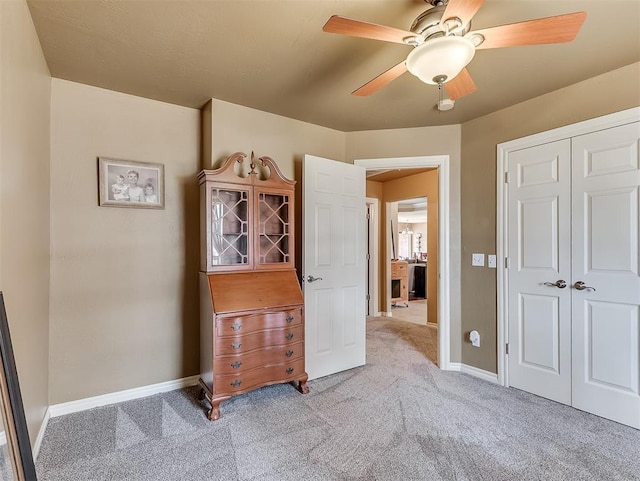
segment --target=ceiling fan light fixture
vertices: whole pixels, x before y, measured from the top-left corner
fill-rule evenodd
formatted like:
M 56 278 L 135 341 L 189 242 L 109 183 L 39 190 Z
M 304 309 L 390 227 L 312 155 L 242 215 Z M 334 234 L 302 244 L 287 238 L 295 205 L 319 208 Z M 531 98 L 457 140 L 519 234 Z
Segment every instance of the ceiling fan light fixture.
M 417 77 L 423 82 L 434 85 L 452 80 L 469 64 L 475 53 L 475 47 L 472 41 L 460 36 L 451 35 L 432 39 L 417 47 L 407 56 L 406 65 L 408 71 Z

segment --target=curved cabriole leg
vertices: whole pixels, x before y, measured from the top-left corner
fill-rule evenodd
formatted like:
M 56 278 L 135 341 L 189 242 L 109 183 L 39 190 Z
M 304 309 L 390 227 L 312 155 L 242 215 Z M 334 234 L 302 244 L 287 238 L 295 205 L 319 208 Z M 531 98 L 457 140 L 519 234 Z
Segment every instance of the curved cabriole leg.
M 307 394 L 311 391 L 310 390 L 306 382 L 307 381 L 301 381 L 300 383 L 299 381 L 298 390 L 303 394 Z
M 220 403 L 218 402 L 212 402 L 212 408 L 208 411 L 207 416 L 210 421 L 214 421 L 219 419 L 220 417 L 220 409 L 219 407 Z
M 305 394 L 309 393 L 309 388 L 307 385 L 308 376 L 305 376 L 299 380 L 298 384 L 296 388 L 300 393 Z

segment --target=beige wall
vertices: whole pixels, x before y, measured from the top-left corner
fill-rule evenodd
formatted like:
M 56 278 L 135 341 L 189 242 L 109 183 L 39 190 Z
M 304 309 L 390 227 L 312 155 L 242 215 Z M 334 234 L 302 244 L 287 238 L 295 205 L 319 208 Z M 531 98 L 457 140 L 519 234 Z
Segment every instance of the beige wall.
M 199 361 L 197 271 L 199 250 L 198 190 L 200 111 L 53 78 L 51 113 L 51 382 L 50 403 L 54 404 L 176 379 L 197 374 Z M 165 166 L 165 210 L 98 207 L 97 190 L 97 156 L 161 163 Z
M 497 286 L 495 269 L 471 267 L 471 254 L 475 252 L 493 254 L 496 250 L 496 150 L 499 143 L 640 105 L 640 64 L 636 63 L 618 70 L 599 76 L 468 122 L 462 125 L 462 321 L 463 336 L 473 329 L 480 331 L 482 341 L 480 348 L 474 348 L 465 340 L 462 346 L 462 362 L 491 372 L 497 370 L 496 321 Z
M 427 280 L 427 318 L 430 323 L 438 323 L 438 297 L 437 293 L 438 253 L 438 170 L 432 170 L 427 172 L 389 181 L 383 183 L 383 202 L 395 202 L 400 200 L 421 197 L 427 197 L 427 216 L 429 224 L 427 241 L 428 245 Z M 380 246 L 383 253 L 389 252 L 386 243 L 388 229 L 385 227 L 381 232 Z M 388 226 L 389 222 L 385 215 L 387 210 L 382 208 L 381 225 Z M 384 280 L 384 300 L 389 294 L 390 281 Z M 388 260 L 384 257 L 381 261 L 381 266 L 385 265 Z M 389 305 L 383 310 L 390 311 Z
M 460 275 L 461 244 L 460 203 L 460 161 L 461 131 L 460 124 L 440 127 L 431 127 L 354 132 L 346 133 L 346 160 L 351 162 L 355 159 L 445 155 L 449 155 L 450 179 L 449 191 L 450 201 L 450 215 L 449 220 L 451 269 L 447 274 L 450 285 L 450 319 L 451 331 L 450 358 L 452 362 L 461 362 L 461 348 Z
M 382 200 L 383 196 L 382 187 L 383 183 L 375 181 L 371 181 L 367 180 L 366 183 L 366 197 Z
M 49 350 L 49 144 L 51 81 L 26 3 L 21 0 L 2 0 L 0 4 L 0 254 L 0 289 L 4 294 L 15 358 L 31 442 L 33 444 L 40 429 L 48 403 L 49 370 L 48 366 Z
M 339 131 L 249 108 L 214 99 L 212 105 L 211 135 L 212 139 L 211 157 L 213 162 L 219 163 L 232 153 L 242 151 L 248 154 L 254 150 L 257 156 L 267 155 L 275 160 L 283 174 L 289 178 L 294 178 L 297 165 L 301 163 L 305 153 L 339 161 L 345 161 L 345 134 Z

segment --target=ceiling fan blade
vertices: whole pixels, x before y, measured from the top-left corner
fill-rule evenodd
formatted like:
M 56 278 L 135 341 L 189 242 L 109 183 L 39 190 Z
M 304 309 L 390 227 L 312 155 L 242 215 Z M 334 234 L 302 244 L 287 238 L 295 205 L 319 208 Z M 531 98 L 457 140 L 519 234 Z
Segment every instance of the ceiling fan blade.
M 407 69 L 404 59 L 402 62 L 389 69 L 376 77 L 356 90 L 352 92 L 353 95 L 360 96 L 367 96 L 371 95 L 407 71 Z
M 327 32 L 385 41 L 405 44 L 404 39 L 408 37 L 412 38 L 417 36 L 412 32 L 381 25 L 375 24 L 334 15 L 327 22 L 323 27 L 323 31 Z
M 479 33 L 486 39 L 476 49 L 484 49 L 519 46 L 570 42 L 575 38 L 586 17 L 586 12 L 576 12 L 569 14 L 543 18 L 484 29 L 471 32 L 472 34 Z
M 461 21 L 463 26 L 467 25 L 480 8 L 484 2 L 484 0 L 449 0 L 439 25 L 443 25 L 447 20 L 453 18 L 459 18 Z
M 444 85 L 451 100 L 456 100 L 467 95 L 474 93 L 477 89 L 477 88 L 467 69 L 465 68 L 453 79 L 450 81 L 445 83 Z

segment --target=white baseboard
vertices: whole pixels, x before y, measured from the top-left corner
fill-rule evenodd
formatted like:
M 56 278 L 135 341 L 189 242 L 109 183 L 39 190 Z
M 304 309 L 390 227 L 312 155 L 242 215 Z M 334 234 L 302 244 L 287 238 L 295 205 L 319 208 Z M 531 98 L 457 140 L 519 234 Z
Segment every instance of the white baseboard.
M 141 387 L 97 396 L 59 404 L 51 405 L 48 410 L 50 417 L 55 417 L 82 411 L 93 408 L 140 398 L 145 397 L 186 387 L 198 385 L 199 375 L 189 377 Z
M 494 373 L 472 366 L 461 363 L 450 362 L 448 366 L 448 370 L 453 371 L 458 371 L 496 384 L 500 384 L 498 379 L 498 375 Z
M 390 311 L 384 311 L 379 314 L 383 317 L 393 317 L 393 313 Z
M 436 322 L 427 322 L 427 326 L 434 327 L 438 328 L 438 323 Z
M 50 418 L 51 417 L 50 408 L 48 407 L 45 412 L 45 414 L 38 433 L 35 440 L 32 451 L 34 461 L 37 460 L 46 429 Z

